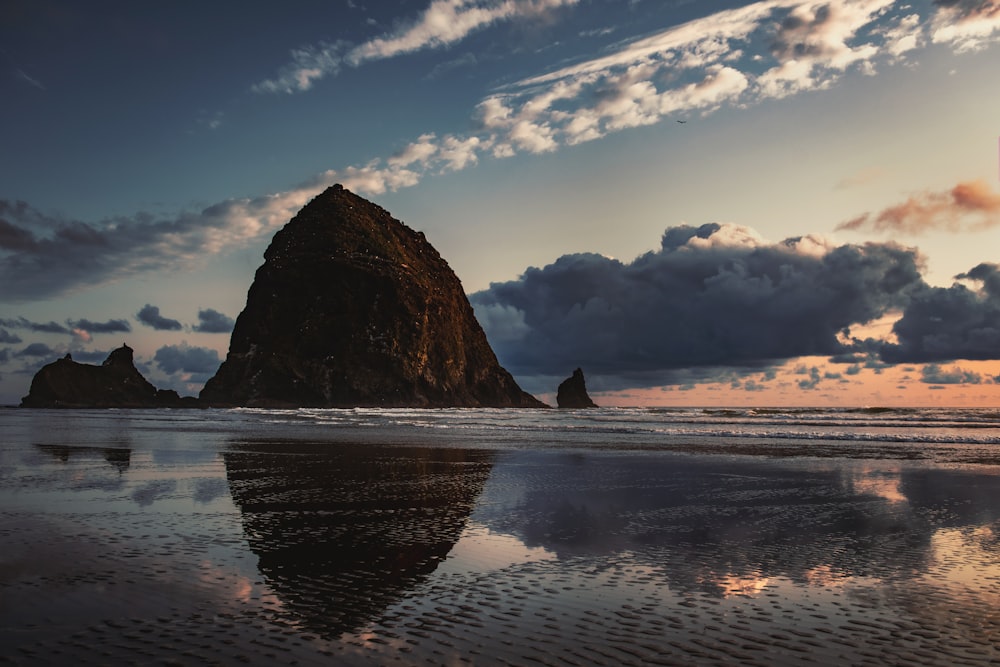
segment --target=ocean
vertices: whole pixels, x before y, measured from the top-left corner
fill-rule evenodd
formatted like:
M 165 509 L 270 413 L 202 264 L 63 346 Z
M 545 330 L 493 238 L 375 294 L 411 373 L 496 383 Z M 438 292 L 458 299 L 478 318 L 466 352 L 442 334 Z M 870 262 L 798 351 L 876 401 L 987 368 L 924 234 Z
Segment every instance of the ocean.
M 1000 660 L 1000 409 L 834 409 L 606 408 L 580 411 L 540 410 L 0 410 L 0 664 L 183 664 L 786 665 L 985 664 Z

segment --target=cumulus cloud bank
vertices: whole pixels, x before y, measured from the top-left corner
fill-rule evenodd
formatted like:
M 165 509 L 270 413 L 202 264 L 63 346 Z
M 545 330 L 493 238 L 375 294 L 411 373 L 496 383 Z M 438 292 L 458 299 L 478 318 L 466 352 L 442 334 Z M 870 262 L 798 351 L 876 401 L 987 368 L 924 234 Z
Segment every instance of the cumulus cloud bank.
M 947 288 L 927 287 L 916 292 L 892 330 L 899 342 L 893 344 L 886 344 L 881 351 L 882 358 L 891 363 L 948 361 L 957 359 L 984 360 L 1000 358 L 1000 264 L 982 263 L 955 279 L 973 282 L 974 289 L 959 282 Z
M 769 244 L 751 230 L 734 225 L 709 224 L 698 227 L 683 226 L 666 229 L 659 249 L 627 263 L 595 254 L 569 254 L 542 268 L 529 268 L 518 280 L 496 284 L 469 297 L 504 367 L 519 375 L 560 375 L 580 365 L 597 375 L 627 378 L 632 387 L 639 377 L 649 385 L 662 384 L 676 369 L 726 366 L 761 367 L 804 355 L 840 355 L 855 348 L 849 329 L 906 307 L 913 294 L 925 289 L 916 252 L 891 243 L 834 246 L 817 237 L 799 237 Z

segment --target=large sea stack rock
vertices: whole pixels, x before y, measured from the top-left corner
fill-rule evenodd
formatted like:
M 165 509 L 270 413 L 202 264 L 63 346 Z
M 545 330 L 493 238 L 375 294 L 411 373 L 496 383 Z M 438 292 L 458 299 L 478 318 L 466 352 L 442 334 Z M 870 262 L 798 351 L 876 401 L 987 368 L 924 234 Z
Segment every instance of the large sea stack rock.
M 64 357 L 41 368 L 33 378 L 28 395 L 22 398 L 21 407 L 34 408 L 132 408 L 193 407 L 196 402 L 194 398 L 181 398 L 173 390 L 158 390 L 144 378 L 134 365 L 133 349 L 124 344 L 120 348 L 113 350 L 101 366 L 79 363 L 73 360 L 69 354 Z
M 585 379 L 581 368 L 577 368 L 573 373 L 571 377 L 563 381 L 559 386 L 557 390 L 557 404 L 559 408 L 573 409 L 594 408 L 598 407 L 591 399 L 586 391 Z
M 221 406 L 290 407 L 544 407 L 542 403 L 520 389 L 510 374 L 499 365 L 456 275 L 420 232 L 410 229 L 381 208 L 336 184 L 312 200 L 273 238 L 248 293 L 246 306 L 236 321 L 227 358 L 199 395 L 205 404 Z

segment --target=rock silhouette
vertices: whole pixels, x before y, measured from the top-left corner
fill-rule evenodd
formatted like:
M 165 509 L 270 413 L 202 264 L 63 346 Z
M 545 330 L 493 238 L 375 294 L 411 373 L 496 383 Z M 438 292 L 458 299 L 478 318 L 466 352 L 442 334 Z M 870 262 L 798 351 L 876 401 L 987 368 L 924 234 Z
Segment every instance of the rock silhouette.
M 227 356 L 216 375 L 207 382 L 200 396 L 203 403 L 220 406 L 292 407 L 545 407 L 519 387 L 511 375 L 499 365 L 456 275 L 421 233 L 409 228 L 378 206 L 335 184 L 311 201 L 273 238 L 248 293 L 246 306 L 236 321 Z
M 69 354 L 62 358 L 45 366 L 37 372 L 32 381 L 28 395 L 22 398 L 21 407 L 40 408 L 126 408 L 193 407 L 197 401 L 192 398 L 181 398 L 174 390 L 159 390 L 146 380 L 135 367 L 132 348 L 124 345 L 112 351 L 101 366 L 80 363 L 73 360 Z
M 563 381 L 559 386 L 557 392 L 557 404 L 559 408 L 573 409 L 592 408 L 598 407 L 591 399 L 588 394 L 586 388 L 585 381 L 582 369 L 578 368 L 573 373 L 571 377 Z

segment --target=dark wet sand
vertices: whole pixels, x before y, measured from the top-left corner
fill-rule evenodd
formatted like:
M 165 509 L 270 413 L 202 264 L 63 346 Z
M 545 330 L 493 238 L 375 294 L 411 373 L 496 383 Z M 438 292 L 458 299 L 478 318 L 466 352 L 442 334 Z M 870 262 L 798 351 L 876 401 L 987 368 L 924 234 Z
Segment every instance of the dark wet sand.
M 121 446 L 5 445 L 0 463 L 0 662 L 14 664 L 462 664 L 977 665 L 1000 661 L 1000 470 L 993 466 L 949 465 L 895 460 L 791 459 L 636 451 L 534 451 L 279 442 L 229 442 L 217 448 L 162 446 L 143 441 Z

